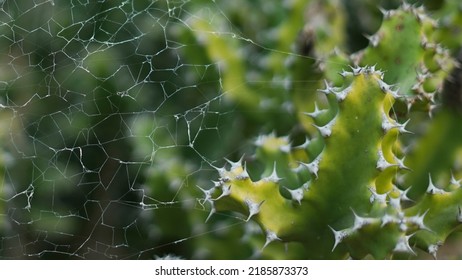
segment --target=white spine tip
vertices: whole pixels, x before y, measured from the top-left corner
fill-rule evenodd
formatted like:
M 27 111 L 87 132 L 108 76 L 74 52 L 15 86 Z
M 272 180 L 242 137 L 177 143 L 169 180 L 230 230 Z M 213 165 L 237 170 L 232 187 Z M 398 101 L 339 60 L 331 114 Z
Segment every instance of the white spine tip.
M 200 204 L 202 205 L 206 203 L 207 202 L 211 202 L 212 200 L 212 193 L 214 190 L 213 188 L 208 190 L 206 190 L 202 188 L 197 185 L 195 186 L 200 189 L 204 194 L 204 198 L 200 201 L 202 201 Z
M 403 134 L 406 133 L 413 134 L 413 133 L 407 130 L 406 127 L 410 120 L 410 119 L 405 122 L 402 124 L 400 124 L 389 118 L 385 112 L 382 112 L 382 129 L 385 131 L 389 131 L 392 129 L 398 129 L 399 132 Z
M 315 119 L 316 118 L 320 115 L 326 112 L 328 110 L 324 109 L 319 109 L 316 102 L 315 103 L 315 108 L 313 112 L 309 113 L 303 113 L 306 115 L 311 117 Z
M 457 180 L 454 176 L 452 172 L 451 175 L 450 183 L 458 187 L 461 187 L 461 181 L 462 181 L 461 179 Z
M 289 153 L 291 150 L 291 144 L 286 144 L 288 145 L 281 145 L 279 148 L 279 150 L 283 153 Z
M 266 240 L 264 245 L 262 249 L 262 250 L 268 246 L 271 243 L 275 241 L 281 241 L 281 240 L 274 231 L 266 230 Z
M 355 218 L 354 221 L 353 231 L 360 229 L 365 226 L 369 225 L 376 221 L 374 218 L 368 218 L 359 216 L 355 213 L 353 209 L 350 210 L 353 212 Z
M 353 76 L 354 75 L 356 76 L 361 74 L 364 68 L 363 68 L 359 66 L 353 67 L 350 64 L 350 68 L 352 69 Z
M 389 204 L 395 209 L 399 211 L 401 211 L 401 201 L 399 197 L 397 198 L 393 197 L 389 197 Z
M 306 141 L 302 144 L 293 148 L 297 149 L 304 149 L 308 148 L 308 147 L 311 142 L 311 140 L 310 139 L 306 137 L 305 140 Z
M 381 221 L 381 227 L 383 227 L 388 224 L 393 223 L 394 223 L 398 222 L 397 218 L 388 214 L 384 214 L 386 215 L 382 216 Z
M 385 8 L 379 7 L 379 9 L 382 14 L 384 18 L 384 19 L 388 19 L 389 18 L 393 15 L 393 11 L 391 10 L 386 10 Z
M 288 192 L 290 193 L 291 197 L 292 200 L 298 202 L 300 206 L 302 201 L 304 197 L 304 192 L 308 190 L 309 188 L 308 182 L 301 187 L 293 190 L 286 187 L 285 187 Z
M 411 169 L 404 164 L 405 159 L 400 159 L 395 156 L 394 158 L 397 163 L 398 168 L 402 170 L 412 171 Z
M 380 149 L 377 154 L 378 156 L 377 165 L 376 163 L 376 168 L 381 171 L 382 171 L 389 167 L 396 166 L 395 164 L 392 164 L 387 161 L 384 156 L 383 152 Z
M 369 189 L 371 193 L 370 199 L 370 203 L 378 202 L 380 204 L 386 204 L 387 193 L 383 194 L 378 194 L 373 188 L 369 188 Z
M 260 208 L 264 201 L 262 201 L 259 203 L 253 202 L 253 201 L 249 199 L 245 199 L 245 201 L 244 201 L 248 208 L 249 214 L 246 220 L 244 221 L 248 222 L 252 217 L 256 215 L 260 212 Z
M 447 193 L 445 191 L 441 189 L 436 187 L 432 181 L 431 175 L 429 173 L 429 184 L 427 188 L 426 192 L 432 195 L 435 194 L 443 194 Z
M 250 177 L 247 171 L 246 165 L 245 163 L 242 171 L 240 174 L 236 175 L 236 180 L 245 180 L 250 178 Z
M 432 244 L 428 246 L 428 252 L 432 255 L 435 260 L 437 259 L 437 253 L 439 249 L 442 245 L 441 241 L 436 244 Z
M 407 219 L 408 222 L 412 223 L 418 227 L 419 229 L 423 229 L 425 230 L 432 231 L 425 225 L 424 220 L 424 219 L 429 210 L 428 210 L 422 215 L 418 215 L 412 216 L 408 218 Z
M 370 43 L 372 47 L 377 47 L 379 43 L 380 39 L 379 35 L 377 34 L 379 33 L 372 35 L 363 35 L 369 40 L 369 44 Z
M 346 229 L 338 231 L 329 226 L 334 235 L 334 244 L 332 249 L 332 253 L 335 249 L 335 248 L 349 236 L 351 235 L 352 231 L 351 229 Z
M 330 127 L 326 126 L 323 126 L 321 127 L 314 124 L 312 125 L 317 128 L 323 137 L 328 137 L 330 136 L 332 132 Z
M 214 200 L 218 200 L 222 198 L 230 195 L 231 193 L 231 185 L 222 185 L 221 189 L 222 191 L 221 195 Z
M 410 186 L 408 189 L 407 187 L 407 189 L 403 191 L 397 188 L 396 189 L 398 190 L 399 194 L 399 198 L 401 202 L 414 202 L 413 200 L 409 198 L 407 194 L 411 188 Z
M 407 130 L 406 127 L 410 120 L 409 118 L 407 121 L 402 124 L 399 124 L 397 125 L 400 133 L 406 133 L 413 134 L 413 132 Z
M 333 87 L 331 87 L 327 81 L 328 80 L 324 80 L 325 88 L 323 89 L 318 89 L 318 91 L 326 94 L 329 94 L 333 92 Z
M 391 130 L 392 129 L 397 127 L 396 123 L 389 118 L 385 112 L 382 112 L 382 129 L 387 132 Z
M 210 212 L 205 221 L 206 224 L 212 216 L 216 211 L 216 210 L 213 204 L 212 203 L 212 207 L 210 211 Z
M 225 158 L 225 159 L 231 166 L 230 170 L 234 170 L 234 169 L 242 167 L 243 156 L 236 162 L 234 162 L 230 160 Z
M 335 118 L 330 121 L 330 122 L 323 126 L 318 126 L 314 124 L 312 125 L 315 126 L 323 137 L 327 137 L 331 136 L 332 132 L 332 129 L 335 123 L 336 118 Z
M 268 139 L 275 138 L 276 136 L 275 132 L 274 131 L 267 135 L 259 135 L 255 141 L 254 144 L 255 146 L 259 147 L 263 146 Z
M 227 172 L 226 168 L 224 167 L 218 168 L 220 167 L 212 166 L 215 170 L 217 170 L 220 176 L 221 177 L 225 177 Z
M 413 251 L 413 250 L 409 244 L 409 240 L 412 236 L 413 235 L 410 235 L 406 236 L 401 236 L 398 241 L 393 251 L 399 253 L 409 253 L 415 255 L 417 254 Z
M 276 166 L 276 162 L 274 162 L 273 170 L 271 174 L 269 174 L 271 175 L 265 178 L 262 179 L 265 181 L 273 182 L 276 183 L 283 179 L 277 175 Z
M 349 71 L 341 70 L 343 71 L 338 74 L 340 75 L 344 78 L 348 77 L 353 75 L 353 73 Z
M 340 91 L 335 91 L 334 93 L 336 97 L 336 99 L 340 102 L 344 100 L 351 91 L 351 86 L 348 87 Z
M 322 158 L 322 153 L 318 155 L 313 161 L 309 163 L 305 163 L 301 162 L 299 163 L 301 164 L 307 168 L 309 172 L 315 176 L 317 179 L 318 177 L 319 165 Z
M 383 80 L 379 79 L 378 78 L 377 82 L 379 86 L 382 91 L 382 92 L 387 93 L 391 91 L 391 86 L 384 82 Z

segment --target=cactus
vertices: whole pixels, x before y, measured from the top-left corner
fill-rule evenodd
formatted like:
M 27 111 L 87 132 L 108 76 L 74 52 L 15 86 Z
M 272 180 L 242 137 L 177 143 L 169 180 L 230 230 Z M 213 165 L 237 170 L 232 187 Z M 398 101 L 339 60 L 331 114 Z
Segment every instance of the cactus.
M 350 56 L 350 67 L 337 72 L 341 79 L 329 80 L 339 64 L 309 65 L 317 74 L 315 80 L 327 79 L 317 93 L 307 90 L 306 95 L 311 97 L 300 98 L 300 88 L 296 89 L 295 100 L 312 103 L 297 106 L 298 111 L 311 105 L 311 112 L 301 112 L 306 141 L 298 143 L 290 136 L 278 136 L 274 133 L 259 136 L 255 142 L 256 150 L 254 158 L 264 167 L 261 174 L 252 170 L 257 165 L 253 162 L 227 160 L 223 167 L 214 166 L 220 176 L 210 189 L 203 189 L 204 197 L 202 202 L 210 204 L 209 221 L 216 212 L 229 211 L 240 213 L 246 222 L 254 221 L 260 226 L 265 236 L 264 246 L 265 250 L 274 243 L 301 244 L 303 248 L 296 258 L 334 259 L 341 258 L 404 258 L 420 256 L 424 251 L 437 258 L 437 250 L 462 222 L 462 196 L 459 162 L 462 144 L 460 132 L 460 67 L 450 56 L 450 51 L 436 41 L 441 34 L 435 21 L 428 16 L 423 8 L 404 4 L 396 10 L 383 11 L 384 19 L 379 30 L 369 38 L 369 46 Z M 336 57 L 347 57 L 338 51 Z M 446 147 L 440 150 L 433 147 Z

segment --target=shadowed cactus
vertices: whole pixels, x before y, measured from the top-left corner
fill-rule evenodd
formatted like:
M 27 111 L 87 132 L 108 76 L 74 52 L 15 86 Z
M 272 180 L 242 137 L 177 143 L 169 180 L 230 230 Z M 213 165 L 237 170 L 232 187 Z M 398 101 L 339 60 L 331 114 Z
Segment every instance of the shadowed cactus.
M 429 17 L 423 8 L 404 4 L 396 10 L 383 10 L 383 23 L 377 32 L 369 37 L 369 46 L 348 57 L 338 50 L 322 59 L 327 62 L 337 61 L 341 63 L 308 63 L 302 71 L 303 59 L 295 62 L 293 77 L 300 77 L 303 70 L 311 74 L 311 85 L 325 85 L 315 90 L 308 86 L 304 93 L 301 87 L 292 87 L 295 106 L 307 141 L 297 144 L 290 136 L 262 135 L 257 138 L 254 158 L 264 166 L 262 175 L 254 175 L 243 158 L 236 162 L 229 161 L 224 167 L 216 167 L 219 177 L 212 188 L 204 191 L 203 203 L 210 203 L 211 210 L 208 220 L 218 211 L 231 211 L 241 213 L 245 221 L 255 221 L 261 228 L 266 237 L 264 248 L 275 242 L 303 244 L 304 250 L 297 258 L 363 258 L 370 256 L 377 258 L 405 258 L 418 256 L 422 250 L 436 258 L 438 249 L 446 239 L 462 222 L 462 200 L 460 159 L 462 148 L 460 104 L 460 65 L 450 57 L 451 51 L 437 41 L 442 34 L 435 20 Z M 343 63 L 351 64 L 349 68 L 340 68 Z M 339 74 L 333 79 L 333 71 Z

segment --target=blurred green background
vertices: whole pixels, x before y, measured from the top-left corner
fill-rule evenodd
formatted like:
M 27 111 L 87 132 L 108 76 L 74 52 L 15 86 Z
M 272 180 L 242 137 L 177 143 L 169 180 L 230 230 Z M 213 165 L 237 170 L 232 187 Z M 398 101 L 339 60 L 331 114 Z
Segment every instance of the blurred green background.
M 378 7 L 391 8 L 398 6 L 400 1 L 357 0 L 345 1 L 287 1 L 161 0 L 106 1 L 76 0 L 34 1 L 4 0 L 0 2 L 0 258 L 88 259 L 180 257 L 191 259 L 296 258 L 296 247 L 293 256 L 276 247 L 260 252 L 265 240 L 257 227 L 232 214 L 215 215 L 205 222 L 211 208 L 202 202 L 203 190 L 212 186 L 217 171 L 212 167 L 224 165 L 224 158 L 236 160 L 252 148 L 252 142 L 259 134 L 274 132 L 278 135 L 297 132 L 296 114 L 287 89 L 293 89 L 291 61 L 295 59 L 312 64 L 314 55 L 307 44 L 304 53 L 299 34 L 316 13 L 325 14 L 330 26 L 336 22 L 336 36 L 346 37 L 338 47 L 348 54 L 362 48 L 369 42 L 363 35 L 375 32 L 380 24 L 381 14 Z M 438 10 L 443 1 L 426 1 L 428 9 Z M 310 83 L 310 77 L 297 76 L 301 84 Z M 328 39 L 330 31 L 321 32 L 317 37 Z M 256 164 L 252 170 L 261 172 Z

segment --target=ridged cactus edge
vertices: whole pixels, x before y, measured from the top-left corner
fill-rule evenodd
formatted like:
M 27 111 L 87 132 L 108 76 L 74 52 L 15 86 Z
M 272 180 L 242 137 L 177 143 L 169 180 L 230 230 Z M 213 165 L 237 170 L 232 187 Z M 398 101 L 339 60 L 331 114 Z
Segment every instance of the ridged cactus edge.
M 426 135 L 416 135 L 406 127 L 412 118 L 402 121 L 393 107 L 395 100 L 406 105 L 407 111 L 397 113 L 412 116 L 411 111 L 425 109 L 431 118 L 449 72 L 460 70 L 443 47 L 433 41 L 433 32 L 437 31 L 436 23 L 425 15 L 425 10 L 405 4 L 398 10 L 384 11 L 384 21 L 377 34 L 373 35 L 367 48 L 351 56 L 353 66 L 339 73 L 344 83 L 325 81 L 325 87 L 317 91 L 323 95 L 323 105 L 315 104 L 313 112 L 301 112 L 308 120 L 303 125 L 310 124 L 318 131 L 313 135 L 310 130 L 304 143 L 294 145 L 289 137 L 279 137 L 274 134 L 261 136 L 255 141 L 257 158 L 264 166 L 263 174 L 250 176 L 244 159 L 235 162 L 228 160 L 225 166 L 216 168 L 219 178 L 210 189 L 202 189 L 204 196 L 200 203 L 210 205 L 209 220 L 216 212 L 229 211 L 240 213 L 246 222 L 255 221 L 266 235 L 263 249 L 275 242 L 302 244 L 305 249 L 301 258 L 324 259 L 355 258 L 411 258 L 425 252 L 436 258 L 438 249 L 462 222 L 462 196 L 461 183 L 451 171 L 454 158 L 437 168 L 421 164 L 434 137 L 432 127 L 442 127 L 437 123 L 444 121 L 443 127 L 456 127 L 461 120 L 460 113 L 451 113 L 444 107 L 431 121 Z M 461 144 L 454 129 L 447 136 L 454 140 L 449 154 L 461 149 Z M 401 137 L 418 137 L 414 150 L 403 147 Z M 385 50 L 395 40 L 401 40 L 407 47 Z M 450 178 L 441 174 L 451 174 Z
M 347 246 L 348 241 L 355 242 L 359 235 L 367 235 L 376 230 L 373 225 L 382 229 L 381 215 L 394 215 L 394 219 L 388 216 L 390 225 L 399 223 L 400 207 L 393 199 L 400 199 L 401 191 L 394 187 L 392 181 L 397 170 L 406 168 L 401 161 L 393 153 L 393 139 L 400 133 L 406 131 L 404 125 L 398 123 L 389 117 L 389 112 L 396 94 L 383 80 L 384 74 L 373 67 L 358 67 L 341 73 L 345 80 L 344 87 L 335 88 L 326 84 L 326 88 L 321 90 L 329 101 L 330 108 L 308 113 L 314 120 L 322 141 L 307 141 L 304 145 L 292 147 L 282 141 L 279 147 L 271 152 L 279 154 L 279 160 L 274 162 L 273 172 L 257 180 L 251 179 L 242 161 L 230 163 L 230 167 L 218 168 L 220 178 L 213 189 L 207 191 L 205 200 L 211 203 L 212 211 L 231 210 L 239 212 L 258 223 L 266 233 L 266 245 L 273 241 L 300 242 L 304 244 L 310 257 L 319 258 L 340 257 L 346 254 L 342 248 L 337 248 L 341 244 Z M 404 239 L 407 231 L 397 226 L 386 225 L 389 233 L 395 240 Z M 397 248 L 384 248 L 379 252 L 371 252 L 378 257 L 382 257 Z M 279 173 L 293 173 L 292 185 L 285 185 L 290 180 L 283 180 Z M 272 141 L 269 145 L 279 145 L 271 136 L 259 141 Z M 413 225 L 419 217 L 409 218 L 409 223 Z M 284 171 L 283 162 L 290 170 Z M 305 162 L 296 158 L 311 159 Z M 355 254 L 362 254 L 362 252 L 349 252 Z M 415 226 L 424 228 L 424 224 Z M 370 216 L 367 219 L 360 216 Z

